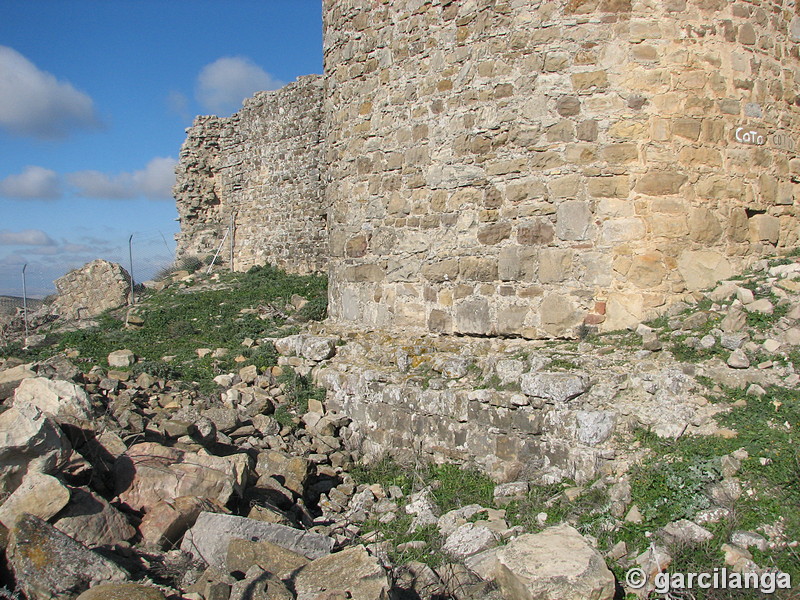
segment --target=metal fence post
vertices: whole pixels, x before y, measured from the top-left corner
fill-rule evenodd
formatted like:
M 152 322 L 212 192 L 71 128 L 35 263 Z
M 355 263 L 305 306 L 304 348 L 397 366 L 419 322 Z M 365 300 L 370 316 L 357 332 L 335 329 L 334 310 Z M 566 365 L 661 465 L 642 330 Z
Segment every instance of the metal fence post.
M 28 316 L 27 307 L 27 298 L 26 277 L 26 273 L 27 263 L 24 263 L 22 270 L 23 296 L 23 315 L 25 331 L 25 341 L 24 346 L 27 347 L 27 340 L 29 336 Z
M 130 287 L 131 305 L 135 305 L 134 282 L 133 266 L 132 253 L 132 242 L 133 234 L 131 234 L 129 238 L 129 263 L 130 269 L 129 273 L 130 279 Z

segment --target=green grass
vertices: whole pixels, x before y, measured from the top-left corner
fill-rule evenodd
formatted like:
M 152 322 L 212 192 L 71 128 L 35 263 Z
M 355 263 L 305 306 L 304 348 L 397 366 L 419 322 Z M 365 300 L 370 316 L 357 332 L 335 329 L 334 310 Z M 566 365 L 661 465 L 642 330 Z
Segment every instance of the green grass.
M 109 352 L 125 348 L 132 350 L 139 358 L 138 371 L 148 370 L 153 375 L 194 382 L 201 386 L 201 391 L 210 391 L 216 387 L 212 380 L 216 375 L 236 371 L 247 364 L 254 364 L 262 370 L 276 363 L 277 356 L 271 343 L 253 349 L 242 346 L 244 339 L 288 335 L 297 331 L 297 327 L 288 323 L 284 315 L 292 312 L 286 308 L 292 295 L 297 294 L 309 299 L 308 304 L 292 315 L 297 322 L 324 317 L 327 304 L 327 282 L 325 276 L 293 276 L 271 266 L 253 267 L 248 273 L 227 274 L 221 277 L 217 289 L 180 289 L 177 285 L 149 295 L 137 308 L 137 312 L 145 322 L 140 329 L 124 328 L 124 314 L 114 313 L 101 316 L 97 327 L 54 335 L 54 345 L 34 352 L 20 353 L 18 347 L 0 348 L 0 356 L 17 356 L 23 359 L 41 359 L 66 349 L 78 349 L 79 357 L 76 361 L 81 368 L 88 370 L 95 365 L 106 367 Z M 223 348 L 229 351 L 224 357 L 215 358 L 209 355 L 201 359 L 196 354 L 197 348 Z M 174 356 L 170 362 L 164 362 L 163 356 Z M 247 360 L 238 362 L 234 359 L 241 355 Z
M 401 465 L 389 456 L 385 456 L 380 460 L 368 466 L 358 466 L 350 472 L 358 484 L 381 484 L 384 489 L 394 486 L 400 487 L 404 494 L 395 520 L 389 523 L 382 523 L 377 520 L 366 521 L 363 532 L 379 531 L 383 539 L 390 542 L 389 554 L 393 564 L 399 565 L 414 560 L 423 562 L 433 567 L 441 565 L 447 558 L 440 549 L 444 541 L 436 526 L 426 526 L 414 531 L 409 530 L 414 517 L 403 510 L 409 495 L 428 485 L 432 487 L 432 498 L 442 514 L 472 504 L 478 504 L 486 508 L 492 507 L 494 484 L 490 478 L 474 469 L 465 469 L 453 464 L 438 465 L 425 463 L 414 466 Z M 398 550 L 398 546 L 408 541 L 424 541 L 426 546 L 418 549 Z
M 745 493 L 729 507 L 734 516 L 730 521 L 707 526 L 716 537 L 708 546 L 669 548 L 674 555 L 670 571 L 707 571 L 723 566 L 720 548 L 733 530 L 759 531 L 759 527 L 781 523 L 787 541 L 800 539 L 800 459 L 800 404 L 797 391 L 772 386 L 762 398 L 745 395 L 743 391 L 725 388 L 721 397 L 714 400 L 731 402 L 746 398 L 746 404 L 717 417 L 719 425 L 737 431 L 737 437 L 703 436 L 687 436 L 676 440 L 663 440 L 646 432 L 639 433 L 639 440 L 652 450 L 652 456 L 630 471 L 633 502 L 639 507 L 644 519 L 642 524 L 626 523 L 616 536 L 642 552 L 650 542 L 644 535 L 680 518 L 693 518 L 699 511 L 711 505 L 704 493 L 710 484 L 721 480 L 720 458 L 738 449 L 747 450 L 749 457 L 743 461 L 738 475 Z M 753 556 L 759 566 L 776 568 L 791 574 L 793 581 L 800 581 L 800 561 L 796 550 L 784 547 Z M 716 597 L 699 595 L 697 599 Z
M 282 375 L 278 377 L 277 383 L 283 386 L 283 391 L 287 398 L 285 402 L 277 407 L 274 416 L 282 426 L 295 427 L 294 418 L 300 416 L 308 412 L 309 400 L 314 399 L 322 401 L 325 397 L 325 389 L 314 386 L 308 377 L 299 375 L 289 367 L 281 367 L 285 370 Z

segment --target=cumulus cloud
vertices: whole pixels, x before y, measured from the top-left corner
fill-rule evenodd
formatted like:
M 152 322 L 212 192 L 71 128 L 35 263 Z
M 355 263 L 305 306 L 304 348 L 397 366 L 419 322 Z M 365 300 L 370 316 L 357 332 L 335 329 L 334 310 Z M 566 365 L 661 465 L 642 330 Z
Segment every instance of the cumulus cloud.
M 144 169 L 130 173 L 123 173 L 112 175 L 92 170 L 76 172 L 68 176 L 69 182 L 77 188 L 78 195 L 89 198 L 114 199 L 129 199 L 141 196 L 156 200 L 161 199 L 172 200 L 172 188 L 175 182 L 174 170 L 177 160 L 171 157 L 159 157 L 151 160 Z
M 26 166 L 22 173 L 8 176 L 0 181 L 0 196 L 23 199 L 55 199 L 61 196 L 60 180 L 56 172 L 39 166 Z
M 274 78 L 251 60 L 243 56 L 221 58 L 205 66 L 198 75 L 196 97 L 206 110 L 220 114 L 227 114 L 236 110 L 241 106 L 242 101 L 257 91 L 274 90 L 282 87 L 284 83 Z
M 58 139 L 66 137 L 72 130 L 97 128 L 101 125 L 92 99 L 68 82 L 59 80 L 50 73 L 43 71 L 16 50 L 6 46 L 0 46 L 0 125 L 13 133 L 43 139 Z
M 0 245 L 40 246 L 55 246 L 56 242 L 43 231 L 36 229 L 28 229 L 20 231 L 0 230 Z

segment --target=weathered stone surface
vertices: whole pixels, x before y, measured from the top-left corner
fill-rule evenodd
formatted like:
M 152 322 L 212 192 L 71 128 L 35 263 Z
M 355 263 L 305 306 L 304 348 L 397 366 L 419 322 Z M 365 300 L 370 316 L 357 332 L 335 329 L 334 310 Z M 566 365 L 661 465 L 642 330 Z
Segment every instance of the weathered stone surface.
M 30 600 L 58 600 L 74 597 L 96 584 L 126 580 L 128 574 L 114 563 L 87 548 L 39 518 L 24 514 L 16 523 L 11 533 L 8 551 L 9 560 L 18 584 Z
M 131 539 L 136 535 L 136 529 L 132 527 L 124 515 L 100 496 L 96 495 L 87 488 L 72 488 L 70 501 L 59 514 L 55 524 L 56 528 L 81 543 L 89 547 L 106 546 L 112 546 Z
M 312 335 L 308 334 L 298 334 L 275 340 L 274 344 L 277 350 L 280 354 L 288 356 L 300 356 L 307 359 L 317 361 L 326 360 L 334 355 L 338 338 Z
M 21 483 L 8 498 L 4 500 L 0 506 L 0 522 L 9 528 L 13 527 L 15 520 L 24 513 L 28 513 L 45 520 L 49 519 L 60 511 L 70 501 L 70 492 L 57 478 L 31 470 L 25 476 Z
M 230 540 L 227 552 L 226 563 L 228 572 L 238 572 L 246 573 L 252 566 L 256 565 L 265 570 L 278 576 L 283 579 L 289 576 L 298 569 L 308 564 L 310 560 L 302 555 L 265 540 L 255 542 L 248 540 L 235 538 Z
M 36 408 L 31 406 L 24 406 L 17 408 L 12 408 L 0 413 L 0 493 L 11 493 L 20 485 L 27 471 L 37 471 L 45 473 L 53 473 L 65 462 L 71 451 L 69 442 L 55 423 Z
M 381 565 L 377 558 L 369 555 L 364 546 L 355 546 L 340 552 L 315 560 L 299 572 L 295 579 L 295 588 L 298 600 L 315 600 L 322 595 L 331 596 L 335 594 L 355 600 L 387 600 L 389 596 L 390 584 L 386 571 Z
M 472 523 L 465 523 L 453 531 L 447 538 L 442 548 L 443 551 L 453 557 L 462 560 L 467 557 L 492 548 L 497 545 L 498 541 L 495 533 L 486 527 Z
M 107 358 L 107 362 L 111 368 L 127 368 L 134 364 L 136 359 L 134 353 L 129 350 L 125 349 L 123 350 L 118 350 L 110 353 Z
M 87 393 L 79 386 L 69 381 L 47 379 L 39 377 L 24 379 L 15 391 L 12 406 L 28 405 L 36 407 L 44 413 L 52 417 L 73 417 L 83 419 L 90 419 L 93 411 Z
M 118 264 L 98 259 L 68 273 L 54 282 L 59 293 L 52 305 L 52 312 L 68 319 L 83 319 L 97 316 L 107 310 L 118 308 L 127 304 L 130 287 L 130 275 Z
M 144 516 L 139 527 L 142 539 L 145 544 L 168 548 L 177 544 L 187 529 L 193 525 L 201 512 L 223 512 L 222 507 L 209 500 L 192 496 L 184 496 L 173 499 L 166 499 L 153 506 Z
M 240 581 L 235 582 L 231 587 L 229 600 L 294 600 L 294 596 L 284 583 L 274 575 L 264 570 L 257 566 L 252 566 L 245 574 L 244 578 Z
M 689 290 L 698 291 L 711 287 L 719 281 L 730 277 L 733 273 L 730 262 L 719 252 L 711 251 L 687 251 L 682 252 L 678 260 L 678 270 L 683 278 Z
M 576 374 L 553 372 L 540 372 L 538 373 L 529 373 L 522 376 L 521 381 L 521 389 L 526 395 L 545 399 L 557 402 L 566 402 L 586 392 L 589 388 L 589 378 L 584 374 Z
M 120 584 L 101 584 L 93 587 L 79 595 L 76 600 L 167 600 L 162 592 L 156 588 L 150 586 L 132 583 L 122 583 Z
M 324 219 L 327 207 L 321 175 L 324 148 L 320 141 L 321 112 L 325 83 L 321 76 L 302 77 L 277 91 L 259 92 L 231 117 L 197 117 L 181 150 L 175 189 L 181 223 L 177 257 L 214 255 L 235 212 L 234 261 L 236 270 L 248 270 L 251 266 L 271 263 L 296 274 L 323 270 L 328 261 Z M 227 245 L 218 260 L 230 255 Z
M 114 468 L 116 490 L 121 500 L 133 509 L 147 511 L 163 500 L 167 500 L 184 496 L 196 496 L 225 504 L 234 492 L 239 491 L 247 476 L 246 456 L 244 463 L 236 457 L 216 457 L 203 452 L 186 452 L 176 448 L 169 448 L 150 441 L 130 446 L 125 454 L 116 461 Z
M 334 543 L 333 539 L 323 535 L 237 516 L 202 512 L 194 525 L 186 534 L 181 545 L 181 549 L 203 559 L 210 565 L 221 569 L 224 568 L 229 544 L 232 539 L 244 539 L 252 541 L 268 541 L 312 560 L 322 557 L 330 553 Z
M 31 370 L 31 364 L 25 364 L 0 370 L 0 401 L 4 400 L 12 396 L 14 391 L 21 381 L 27 378 L 36 376 L 35 372 Z
M 613 575 L 598 552 L 573 528 L 567 525 L 548 528 L 537 534 L 527 534 L 519 537 L 497 552 L 497 581 L 504 595 L 509 598 L 552 600 L 584 600 L 590 598 L 598 600 L 611 600 L 614 595 L 615 584 Z

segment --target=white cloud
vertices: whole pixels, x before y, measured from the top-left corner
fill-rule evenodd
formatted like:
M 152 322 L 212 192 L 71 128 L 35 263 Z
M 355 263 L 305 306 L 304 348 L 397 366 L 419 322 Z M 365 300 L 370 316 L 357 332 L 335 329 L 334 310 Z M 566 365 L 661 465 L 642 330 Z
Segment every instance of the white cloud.
M 15 134 L 31 136 L 42 139 L 55 139 L 64 138 L 74 129 L 97 128 L 101 125 L 92 99 L 65 81 L 60 81 L 50 73 L 43 71 L 16 50 L 6 46 L 0 46 L 0 125 Z
M 241 107 L 242 101 L 256 92 L 266 90 L 274 90 L 282 87 L 284 83 L 274 78 L 251 60 L 243 55 L 234 57 L 223 57 L 205 66 L 198 75 L 196 97 L 205 109 L 220 115 L 231 113 Z
M 39 166 L 26 166 L 22 173 L 8 176 L 0 181 L 0 196 L 23 199 L 53 199 L 61 197 L 60 181 L 56 172 Z
M 68 176 L 70 183 L 78 189 L 78 195 L 89 198 L 114 199 L 129 199 L 141 196 L 156 200 L 161 199 L 172 199 L 172 188 L 175 182 L 174 169 L 177 161 L 171 157 L 159 157 L 151 160 L 144 169 L 130 173 L 123 173 L 112 175 L 92 170 L 76 172 Z
M 8 230 L 0 230 L 0 245 L 44 246 L 55 246 L 56 242 L 43 231 L 36 229 L 28 229 L 16 232 Z

